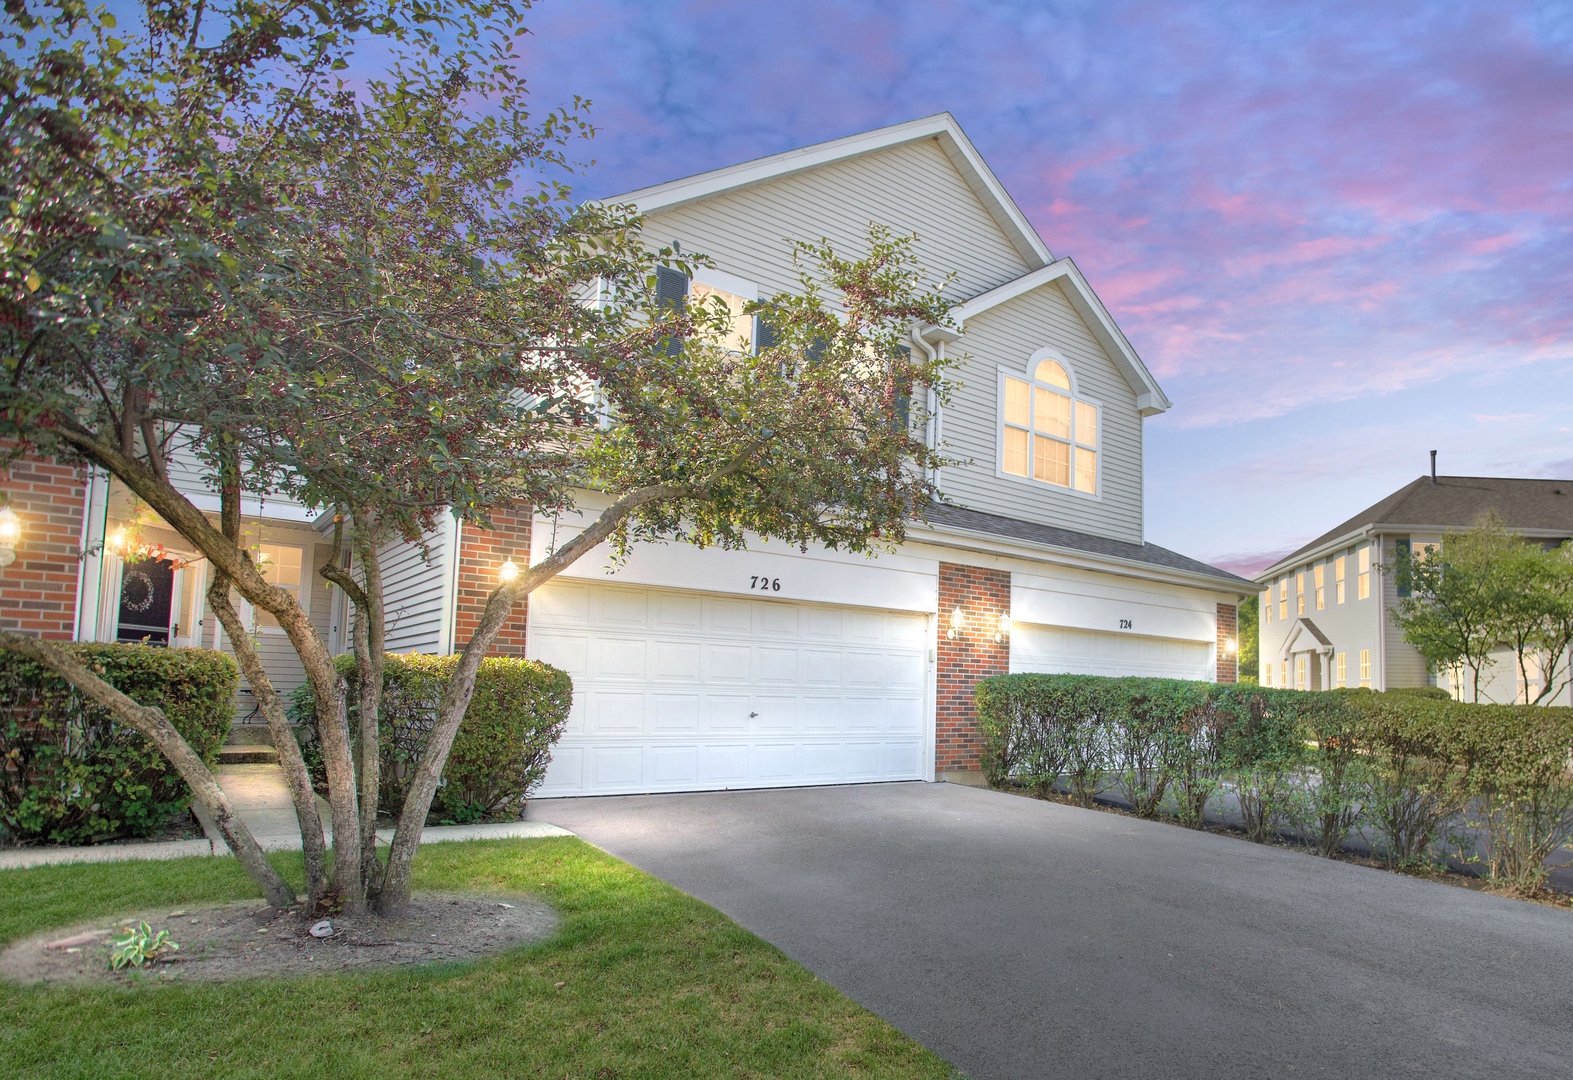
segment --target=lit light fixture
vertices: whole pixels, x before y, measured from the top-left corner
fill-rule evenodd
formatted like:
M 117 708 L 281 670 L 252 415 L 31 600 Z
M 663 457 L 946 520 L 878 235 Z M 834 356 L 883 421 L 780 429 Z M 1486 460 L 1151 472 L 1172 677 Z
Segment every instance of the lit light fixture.
M 1233 637 L 1226 639 L 1225 646 L 1225 652 L 1229 655 L 1236 655 L 1238 648 L 1238 643 Z
M 521 569 L 509 558 L 498 568 L 498 575 L 501 581 L 506 584 L 516 579 L 519 575 Z
M 958 604 L 950 615 L 950 625 L 947 636 L 951 640 L 955 640 L 962 636 L 965 625 L 965 615 L 963 609 Z
M 22 531 L 21 521 L 8 504 L 0 509 L 0 568 L 7 567 L 15 561 L 15 549 L 20 543 Z
M 1008 612 L 1004 612 L 999 615 L 996 632 L 994 635 L 994 640 L 996 644 L 1002 644 L 1008 639 L 1011 629 L 1011 619 Z
M 106 542 L 108 548 L 118 554 L 123 553 L 127 547 L 128 539 L 127 533 L 124 527 L 117 527 L 110 535 Z

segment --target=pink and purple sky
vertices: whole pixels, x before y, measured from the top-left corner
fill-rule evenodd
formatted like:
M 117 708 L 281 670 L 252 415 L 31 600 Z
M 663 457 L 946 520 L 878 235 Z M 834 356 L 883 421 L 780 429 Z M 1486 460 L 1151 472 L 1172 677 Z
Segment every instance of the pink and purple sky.
M 586 95 L 600 130 L 580 194 L 602 196 L 945 110 L 954 114 L 1056 255 L 1074 257 L 1176 405 L 1147 424 L 1147 539 L 1249 573 L 1420 475 L 1435 448 L 1444 474 L 1573 477 L 1573 0 L 1299 5 L 1263 2 L 850 2 L 746 3 L 729 0 L 540 0 L 523 49 L 538 105 Z

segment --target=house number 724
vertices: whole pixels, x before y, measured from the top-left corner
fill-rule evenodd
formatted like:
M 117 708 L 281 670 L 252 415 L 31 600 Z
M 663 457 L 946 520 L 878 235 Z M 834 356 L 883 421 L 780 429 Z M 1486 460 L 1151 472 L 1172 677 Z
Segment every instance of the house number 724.
M 1120 629 L 1132 629 L 1132 620 L 1123 618 L 1118 620 Z
M 779 592 L 781 588 L 779 578 L 773 578 L 765 576 L 753 575 L 750 580 L 750 588 L 754 590 Z

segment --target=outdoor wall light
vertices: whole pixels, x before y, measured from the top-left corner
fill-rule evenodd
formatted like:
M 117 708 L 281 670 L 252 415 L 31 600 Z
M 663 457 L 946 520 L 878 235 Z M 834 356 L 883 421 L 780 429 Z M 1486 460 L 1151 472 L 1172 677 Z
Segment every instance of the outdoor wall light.
M 513 581 L 519 576 L 520 568 L 509 558 L 498 569 L 498 575 L 501 581 L 505 584 Z
M 1009 612 L 1004 612 L 999 615 L 996 631 L 994 635 L 994 640 L 996 644 L 1003 644 L 1009 637 L 1011 630 L 1011 618 Z
M 21 521 L 8 504 L 0 509 L 0 568 L 9 567 L 15 560 L 15 549 L 20 543 L 22 532 Z
M 118 554 L 124 554 L 128 543 L 127 531 L 122 527 L 117 527 L 109 536 L 106 541 L 106 546 L 112 551 Z
M 961 637 L 965 626 L 965 613 L 959 604 L 950 615 L 950 625 L 947 635 L 948 639 L 955 640 Z
M 1225 652 L 1229 655 L 1236 655 L 1238 648 L 1238 644 L 1235 638 L 1227 638 L 1225 644 Z

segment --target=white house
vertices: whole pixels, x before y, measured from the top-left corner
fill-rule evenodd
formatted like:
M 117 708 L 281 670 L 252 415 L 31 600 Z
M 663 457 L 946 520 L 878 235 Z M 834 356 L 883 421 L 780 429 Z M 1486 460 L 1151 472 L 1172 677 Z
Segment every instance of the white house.
M 920 236 L 916 249 L 936 280 L 954 271 L 955 331 L 913 331 L 912 348 L 959 358 L 952 401 L 928 420 L 928 437 L 968 463 L 944 471 L 938 482 L 951 503 L 915 525 L 901 550 L 870 558 L 761 542 L 744 553 L 644 544 L 614 571 L 596 551 L 537 592 L 498 646 L 566 668 L 576 682 L 573 714 L 540 796 L 976 777 L 979 746 L 971 696 L 979 677 L 1013 670 L 1233 680 L 1235 607 L 1256 585 L 1143 540 L 1143 422 L 1171 405 L 1073 261 L 1054 257 L 948 113 L 633 191 L 614 200 L 639 206 L 649 242 L 710 256 L 716 267 L 672 288 L 744 301 L 798 287 L 791 242 L 827 238 L 846 254 L 860 250 L 872 222 Z M 385 554 L 391 649 L 443 653 L 463 644 L 503 558 L 540 555 L 582 526 L 581 517 L 520 517 L 487 534 L 445 522 L 422 553 L 404 545 Z M 343 601 L 314 574 L 329 548 L 304 507 L 248 506 L 248 526 L 333 641 L 342 636 Z M 123 617 L 113 552 L 86 560 L 74 632 L 82 638 L 113 638 Z M 191 580 L 174 587 L 169 619 L 171 640 L 215 643 Z M 82 546 L 116 529 L 112 485 L 87 483 Z M 582 495 L 586 513 L 601 506 L 594 492 Z M 290 657 L 273 658 L 289 684 Z
M 1400 555 L 1442 543 L 1445 531 L 1468 529 L 1492 512 L 1531 541 L 1555 546 L 1573 537 L 1573 480 L 1448 476 L 1437 476 L 1433 470 L 1326 532 L 1259 573 L 1260 680 L 1262 685 L 1311 690 L 1361 686 L 1378 690 L 1439 684 L 1459 699 L 1474 700 L 1474 687 L 1465 685 L 1466 672 L 1432 672 L 1419 652 L 1405 641 L 1390 613 L 1407 593 L 1403 581 L 1383 570 Z M 1512 703 L 1526 698 L 1513 654 L 1505 649 L 1494 653 L 1495 663 L 1481 683 L 1481 702 Z M 1567 681 L 1564 665 L 1556 672 L 1534 670 L 1531 686 L 1537 696 L 1548 677 L 1555 685 Z M 1573 690 L 1565 685 L 1547 704 L 1573 704 Z

